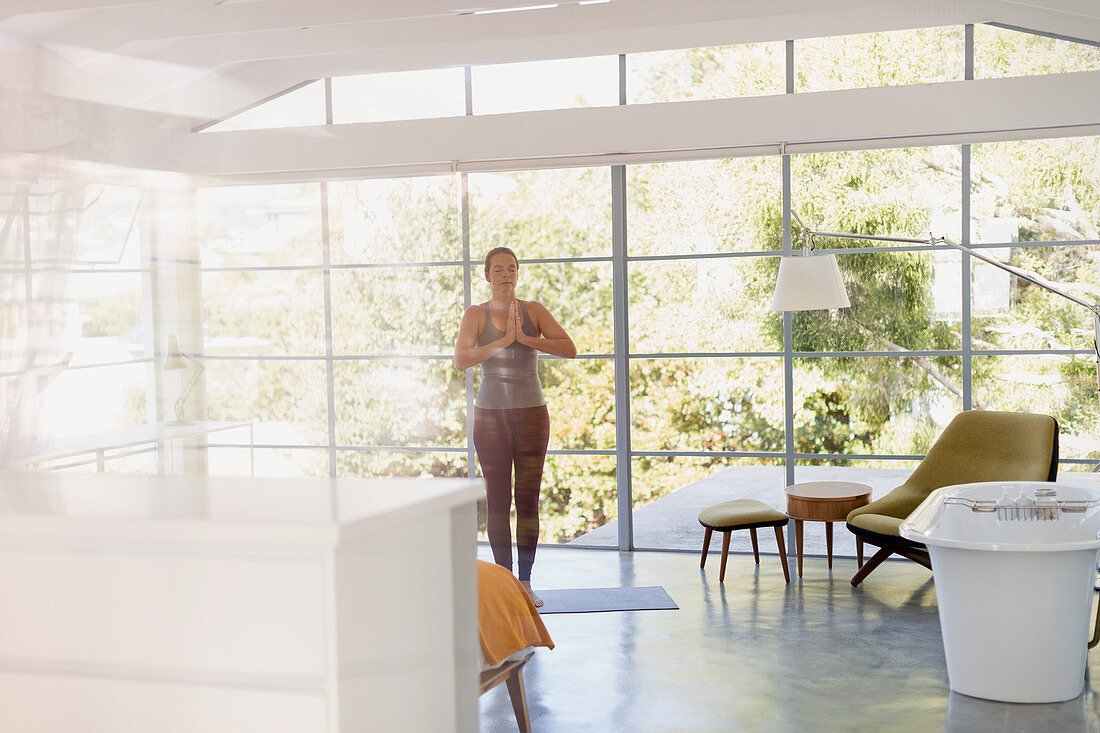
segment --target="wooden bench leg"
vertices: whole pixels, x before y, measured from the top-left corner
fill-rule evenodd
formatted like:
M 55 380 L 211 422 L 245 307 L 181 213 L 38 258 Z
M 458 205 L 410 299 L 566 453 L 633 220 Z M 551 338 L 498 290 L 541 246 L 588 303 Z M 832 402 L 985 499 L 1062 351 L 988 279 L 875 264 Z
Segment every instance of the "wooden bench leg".
M 700 568 L 705 568 L 705 564 L 712 535 L 713 530 L 710 528 L 705 528 L 705 532 L 700 563 Z
M 728 552 L 732 531 L 725 531 L 723 534 L 723 541 L 719 581 L 724 583 L 724 576 L 726 569 Z
M 787 560 L 783 528 L 781 525 L 774 527 L 778 547 L 779 555 L 783 570 L 785 581 L 790 584 L 789 568 Z
M 518 667 L 506 680 L 509 694 L 520 733 L 530 733 L 531 729 L 529 714 L 522 671 L 522 667 Z
M 754 557 L 756 564 L 759 565 L 760 559 L 759 561 L 758 541 L 756 529 L 755 527 L 750 528 L 750 534 Z

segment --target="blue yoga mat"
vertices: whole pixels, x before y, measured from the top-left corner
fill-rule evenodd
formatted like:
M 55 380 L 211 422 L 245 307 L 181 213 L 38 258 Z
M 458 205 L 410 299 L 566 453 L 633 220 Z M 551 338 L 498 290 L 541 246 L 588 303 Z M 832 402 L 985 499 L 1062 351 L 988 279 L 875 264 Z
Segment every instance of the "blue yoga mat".
M 587 588 L 565 589 L 535 589 L 536 594 L 543 599 L 544 605 L 538 609 L 541 615 L 565 613 L 587 613 L 617 611 L 658 610 L 675 610 L 679 607 L 661 586 L 641 587 Z

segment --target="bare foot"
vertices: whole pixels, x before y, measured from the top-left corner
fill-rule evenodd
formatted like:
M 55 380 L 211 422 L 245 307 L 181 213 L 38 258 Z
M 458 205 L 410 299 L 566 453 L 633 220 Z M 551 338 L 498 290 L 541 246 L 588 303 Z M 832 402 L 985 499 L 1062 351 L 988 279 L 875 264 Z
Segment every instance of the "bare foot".
M 535 607 L 539 607 L 543 606 L 543 600 L 535 594 L 531 587 L 530 581 L 520 581 L 526 591 L 531 599 Z

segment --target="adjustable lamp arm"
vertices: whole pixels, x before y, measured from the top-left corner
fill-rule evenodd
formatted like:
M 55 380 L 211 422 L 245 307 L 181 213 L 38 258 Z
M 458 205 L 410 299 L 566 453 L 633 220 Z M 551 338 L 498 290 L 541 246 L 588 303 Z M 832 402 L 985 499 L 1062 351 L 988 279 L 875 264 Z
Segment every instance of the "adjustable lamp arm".
M 199 362 L 193 358 L 184 354 L 180 354 L 186 359 L 192 363 L 195 367 L 194 373 L 180 394 L 174 405 L 175 413 L 177 421 L 183 421 L 183 408 L 187 399 L 197 384 L 204 370 L 204 366 Z
M 962 244 L 956 243 L 943 237 L 929 239 L 930 243 L 943 243 L 970 255 L 978 259 L 1008 272 L 1018 277 L 1090 310 L 1093 317 L 1094 341 L 1093 345 L 1097 363 L 1097 389 L 1100 394 L 1100 304 L 1091 304 L 1065 292 L 1030 274 Z
M 944 244 L 961 251 L 1066 299 L 1089 310 L 1093 317 L 1094 339 L 1093 349 L 1096 357 L 1097 373 L 1097 389 L 1100 396 L 1100 304 L 1090 303 L 1056 288 L 1039 278 L 963 244 L 957 243 L 946 238 L 930 236 L 923 239 L 877 235 L 868 235 L 817 231 L 807 228 L 795 214 L 795 219 L 804 230 L 804 236 L 810 240 L 817 237 L 881 241 L 922 244 Z M 1100 470 L 1099 464 L 1094 470 Z
M 1093 313 L 1094 317 L 1100 317 L 1100 304 L 1091 304 L 1052 286 L 1046 282 L 1024 271 L 1000 261 L 968 246 L 950 240 L 945 237 L 930 236 L 922 239 L 890 236 L 824 232 L 808 229 L 795 214 L 795 219 L 802 225 L 806 235 L 811 239 L 817 237 L 883 241 L 922 244 L 945 244 L 1045 289 L 1088 309 Z

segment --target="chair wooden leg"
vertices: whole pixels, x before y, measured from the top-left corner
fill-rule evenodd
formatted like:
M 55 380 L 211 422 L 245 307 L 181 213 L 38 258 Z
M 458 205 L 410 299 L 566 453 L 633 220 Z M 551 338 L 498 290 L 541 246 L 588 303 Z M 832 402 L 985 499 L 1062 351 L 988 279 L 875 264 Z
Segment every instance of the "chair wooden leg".
M 777 526 L 774 527 L 779 554 L 779 558 L 782 565 L 785 581 L 790 584 L 790 579 L 784 538 L 783 527 Z
M 860 568 L 850 581 L 852 586 L 858 586 L 867 576 L 893 553 L 891 549 L 882 548 L 869 559 L 866 564 L 861 566 Z
M 928 551 L 914 548 L 894 547 L 892 551 L 917 563 L 932 571 L 932 567 Z
M 754 557 L 756 564 L 759 565 L 759 558 L 758 541 L 756 529 L 755 527 L 750 528 L 750 534 Z
M 705 530 L 700 563 L 700 568 L 705 568 L 705 564 L 713 531 L 711 528 L 705 528 Z
M 522 667 L 515 670 L 506 680 L 509 694 L 520 733 L 530 733 L 531 729 L 529 714 L 522 671 Z
M 864 561 L 864 543 L 862 537 L 856 536 L 857 559 L 858 567 L 862 568 Z
M 726 569 L 728 552 L 732 532 L 728 531 L 723 532 L 723 540 L 721 560 L 720 570 L 720 574 L 719 578 L 720 582 L 724 582 L 724 577 Z

